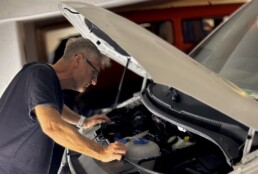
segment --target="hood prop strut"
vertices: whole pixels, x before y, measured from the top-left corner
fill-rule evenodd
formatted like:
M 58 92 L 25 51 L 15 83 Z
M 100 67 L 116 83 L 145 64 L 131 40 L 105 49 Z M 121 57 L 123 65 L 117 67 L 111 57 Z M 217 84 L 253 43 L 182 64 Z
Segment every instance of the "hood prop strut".
M 147 79 L 147 74 L 145 74 L 142 85 L 141 90 L 142 93 L 146 87 L 147 81 L 148 77 Z
M 243 158 L 245 156 L 250 152 L 251 148 L 255 133 L 255 129 L 254 128 L 250 128 L 248 132 L 247 138 L 246 139 L 244 148 L 243 153 Z
M 122 87 L 122 85 L 124 81 L 125 75 L 128 68 L 130 62 L 130 58 L 128 58 L 127 61 L 126 65 L 123 72 L 119 85 L 118 90 L 115 101 L 113 107 L 114 109 L 116 107 L 119 99 Z

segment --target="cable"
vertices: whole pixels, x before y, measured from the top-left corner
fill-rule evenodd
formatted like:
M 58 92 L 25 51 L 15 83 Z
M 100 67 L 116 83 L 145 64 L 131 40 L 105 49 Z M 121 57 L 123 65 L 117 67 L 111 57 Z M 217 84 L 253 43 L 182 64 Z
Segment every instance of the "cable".
M 124 160 L 132 165 L 141 171 L 145 172 L 149 174 L 164 174 L 162 173 L 153 171 L 149 169 L 143 167 L 133 162 L 125 157 L 123 157 L 123 161 Z

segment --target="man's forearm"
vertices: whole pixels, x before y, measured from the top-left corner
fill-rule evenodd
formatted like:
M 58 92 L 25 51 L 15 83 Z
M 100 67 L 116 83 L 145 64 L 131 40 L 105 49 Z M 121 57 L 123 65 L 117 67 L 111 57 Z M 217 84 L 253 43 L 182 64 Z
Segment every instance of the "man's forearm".
M 65 105 L 64 105 L 61 117 L 62 117 L 62 119 L 71 124 L 76 125 L 80 119 L 80 115 L 76 113 L 70 109 Z
M 37 106 L 35 110 L 36 112 L 37 117 L 40 124 L 43 132 L 57 143 L 72 150 L 99 160 L 103 160 L 101 158 L 101 152 L 102 154 L 103 149 L 100 145 L 89 139 L 80 134 L 75 128 L 62 119 L 61 119 L 59 114 L 57 110 L 51 107 L 43 106 Z
M 67 126 L 62 126 L 58 125 L 58 128 L 52 132 L 49 132 L 48 135 L 50 137 L 57 143 L 63 146 L 67 147 L 67 148 L 85 155 L 92 157 L 96 159 L 101 160 L 100 158 L 102 151 L 102 147 L 91 140 L 83 136 L 75 129 L 66 123 L 63 123 Z

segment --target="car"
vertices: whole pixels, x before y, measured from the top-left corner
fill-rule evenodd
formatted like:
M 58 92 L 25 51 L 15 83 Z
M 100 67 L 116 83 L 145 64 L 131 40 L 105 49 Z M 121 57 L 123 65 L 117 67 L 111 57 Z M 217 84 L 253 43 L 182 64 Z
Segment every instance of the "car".
M 144 173 L 158 174 L 162 173 L 185 174 L 216 174 L 220 173 L 243 174 L 253 174 L 258 173 L 258 112 L 257 93 L 258 89 L 256 73 L 258 72 L 256 66 L 258 55 L 257 49 L 258 13 L 258 1 L 254 0 L 245 5 L 216 30 L 188 56 L 157 36 L 132 22 L 105 9 L 90 4 L 79 2 L 60 2 L 59 7 L 61 12 L 80 33 L 84 37 L 89 38 L 100 50 L 104 54 L 133 72 L 142 77 L 142 88 L 129 99 L 120 103 L 115 103 L 113 107 L 103 109 L 112 120 L 108 123 L 99 125 L 89 129 L 80 129 L 81 134 L 104 146 L 115 141 L 119 141 L 125 144 L 129 150 L 121 161 L 115 161 L 104 163 L 78 153 L 66 149 L 59 173 L 137 174 Z M 235 52 L 250 53 L 250 57 L 236 56 Z M 223 71 L 218 71 L 219 67 L 223 67 Z M 212 69 L 215 64 L 217 69 Z M 242 50 L 239 45 L 243 45 Z

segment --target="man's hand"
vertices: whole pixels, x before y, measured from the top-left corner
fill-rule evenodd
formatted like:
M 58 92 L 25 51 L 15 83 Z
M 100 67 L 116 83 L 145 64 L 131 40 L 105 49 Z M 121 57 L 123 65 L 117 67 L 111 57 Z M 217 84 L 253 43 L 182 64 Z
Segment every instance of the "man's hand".
M 84 124 L 84 128 L 89 128 L 94 126 L 98 124 L 105 123 L 111 121 L 110 118 L 109 118 L 104 114 L 98 114 L 96 115 L 95 115 L 85 120 Z
M 103 149 L 100 155 L 100 160 L 103 162 L 109 162 L 115 160 L 121 160 L 122 156 L 126 154 L 127 149 L 125 145 L 119 142 L 114 142 L 107 146 L 103 148 Z

